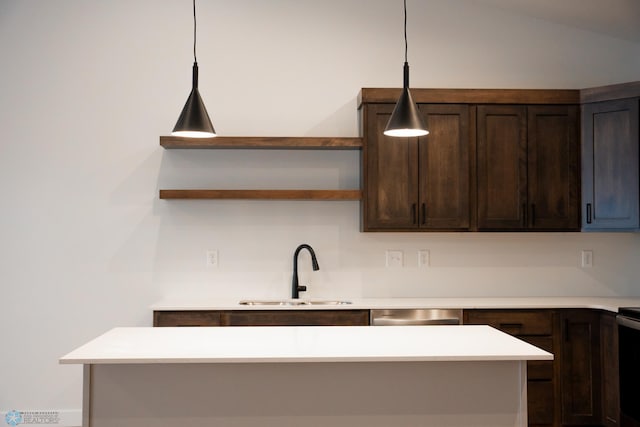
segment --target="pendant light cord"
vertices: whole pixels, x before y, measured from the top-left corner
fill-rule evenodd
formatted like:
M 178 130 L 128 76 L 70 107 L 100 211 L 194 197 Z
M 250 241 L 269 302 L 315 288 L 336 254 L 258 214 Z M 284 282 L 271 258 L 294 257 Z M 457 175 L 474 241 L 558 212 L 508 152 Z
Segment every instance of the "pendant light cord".
M 406 0 L 404 0 L 404 30 L 405 52 L 405 60 L 403 68 L 404 77 L 403 80 L 403 88 L 408 90 L 409 84 L 409 76 L 408 53 L 408 49 L 407 26 L 407 13 Z
M 408 59 L 408 51 L 407 30 L 407 13 L 406 0 L 404 0 L 404 31 L 405 51 L 405 62 L 408 62 L 407 57 Z
M 193 10 L 194 30 L 194 43 L 193 50 L 194 58 L 194 62 L 197 63 L 196 54 L 196 9 L 195 0 L 193 0 Z M 405 37 L 406 39 L 406 35 L 405 33 Z

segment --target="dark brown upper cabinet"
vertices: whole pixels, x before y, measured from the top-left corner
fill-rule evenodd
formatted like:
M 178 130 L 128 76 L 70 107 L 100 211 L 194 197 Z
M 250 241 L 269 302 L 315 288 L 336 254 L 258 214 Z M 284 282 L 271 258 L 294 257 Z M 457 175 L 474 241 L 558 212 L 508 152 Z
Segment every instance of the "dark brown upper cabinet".
M 477 109 L 477 224 L 478 230 L 565 230 L 570 231 L 579 229 L 579 126 L 577 105 L 479 105 Z
M 377 103 L 364 106 L 365 143 L 363 147 L 362 175 L 364 187 L 363 195 L 362 226 L 364 231 L 441 230 L 468 230 L 470 226 L 470 145 L 469 106 L 458 104 L 423 104 L 419 106 L 429 132 L 428 136 L 417 138 L 400 138 L 384 136 L 383 131 L 394 107 L 391 103 Z
M 383 132 L 399 94 L 399 89 L 362 89 L 359 97 L 363 134 L 362 179 L 362 231 L 578 231 L 580 227 L 580 137 L 579 110 L 580 92 L 575 90 L 426 89 L 412 89 L 412 95 L 422 113 L 430 134 L 419 138 L 394 138 L 385 136 Z
M 640 218 L 639 199 L 640 195 L 639 172 L 639 98 L 617 100 L 584 104 L 582 110 L 582 230 L 637 230 L 640 226 Z

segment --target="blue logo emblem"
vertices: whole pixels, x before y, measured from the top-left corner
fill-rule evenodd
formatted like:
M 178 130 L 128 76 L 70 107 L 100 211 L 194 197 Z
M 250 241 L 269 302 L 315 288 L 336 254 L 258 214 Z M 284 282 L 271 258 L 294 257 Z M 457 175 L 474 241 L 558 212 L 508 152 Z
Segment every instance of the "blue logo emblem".
M 9 412 L 8 412 L 5 417 L 6 423 L 11 426 L 14 427 L 23 422 L 23 418 L 21 413 L 17 411 L 13 410 Z

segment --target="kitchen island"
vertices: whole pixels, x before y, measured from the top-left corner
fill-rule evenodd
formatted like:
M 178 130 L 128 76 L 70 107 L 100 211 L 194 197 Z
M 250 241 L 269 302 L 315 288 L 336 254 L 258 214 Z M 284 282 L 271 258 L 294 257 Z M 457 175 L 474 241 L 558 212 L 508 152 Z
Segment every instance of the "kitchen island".
M 330 327 L 133 328 L 116 328 L 60 358 L 62 364 L 84 364 L 83 427 L 210 426 L 381 426 L 527 426 L 526 385 L 526 360 L 552 360 L 551 354 L 490 327 L 470 326 Z

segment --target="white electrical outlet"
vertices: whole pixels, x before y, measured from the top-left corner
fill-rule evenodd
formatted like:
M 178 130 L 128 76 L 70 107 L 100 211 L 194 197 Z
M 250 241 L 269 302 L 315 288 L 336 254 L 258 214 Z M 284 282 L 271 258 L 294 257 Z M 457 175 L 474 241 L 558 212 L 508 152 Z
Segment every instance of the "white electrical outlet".
M 399 250 L 386 250 L 386 267 L 403 267 L 403 251 Z
M 206 253 L 206 262 L 207 266 L 217 268 L 219 265 L 219 261 L 218 250 L 207 250 Z
M 582 250 L 581 255 L 581 267 L 584 268 L 589 268 L 593 267 L 593 251 L 591 250 Z
M 418 251 L 418 267 L 423 268 L 429 267 L 430 265 L 430 251 L 425 249 Z

